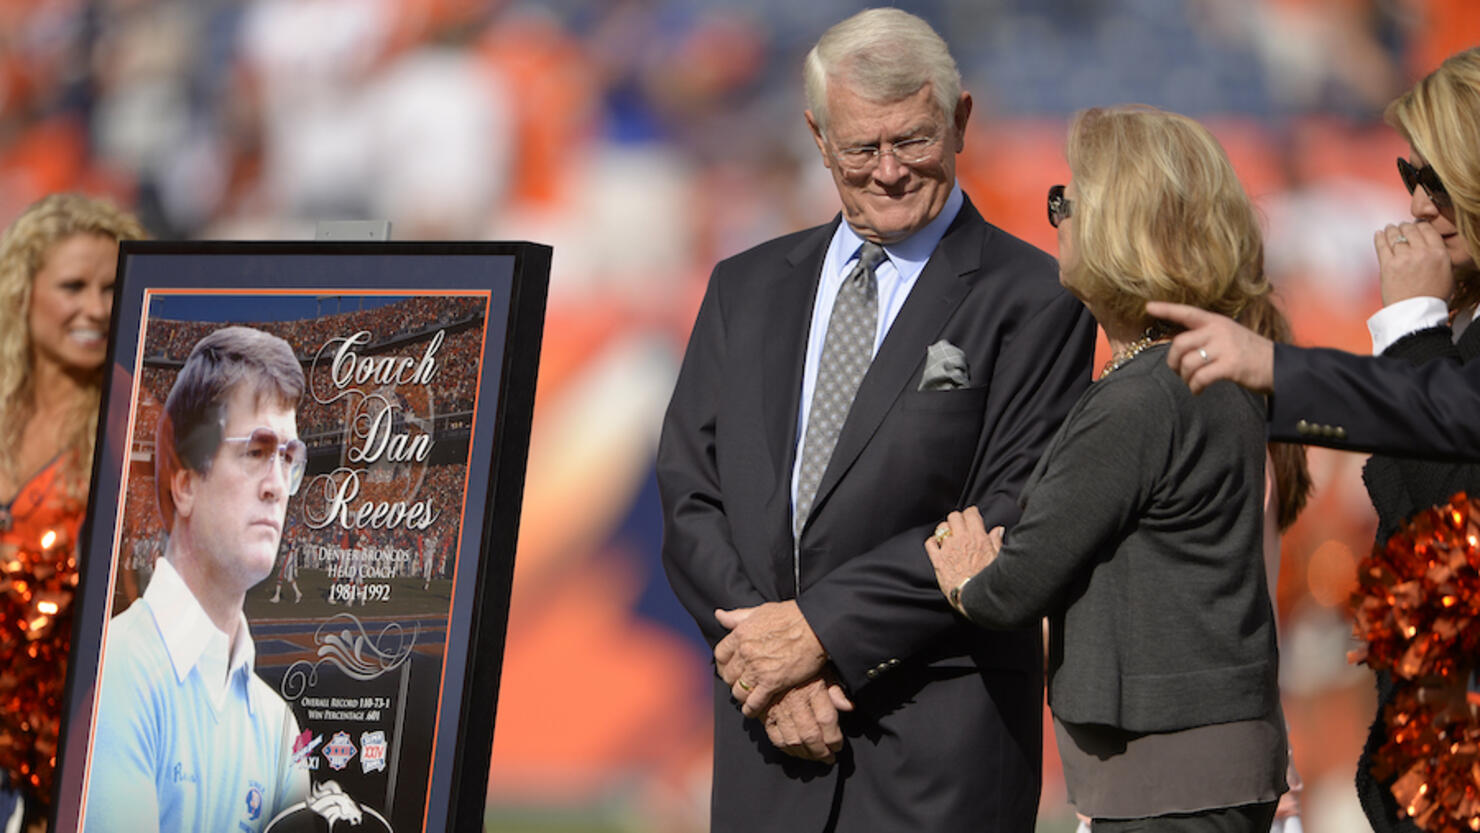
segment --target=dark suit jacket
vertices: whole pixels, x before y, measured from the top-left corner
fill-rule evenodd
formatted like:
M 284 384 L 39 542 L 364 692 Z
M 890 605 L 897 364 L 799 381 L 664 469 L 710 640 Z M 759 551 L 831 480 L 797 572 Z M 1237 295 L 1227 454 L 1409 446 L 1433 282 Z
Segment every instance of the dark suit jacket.
M 848 745 L 833 768 L 800 761 L 775 751 L 759 723 L 742 717 L 717 678 L 713 831 L 869 831 L 986 829 L 1031 830 L 1036 809 L 1041 761 L 1041 649 L 1037 626 L 998 634 L 977 630 L 953 615 L 937 586 L 922 542 L 949 510 L 977 503 L 989 526 L 1016 520 L 1020 487 L 1064 415 L 1088 383 L 1095 325 L 1082 306 L 1058 285 L 1054 259 L 985 222 L 967 200 L 926 265 L 861 384 L 800 539 L 800 594 L 793 573 L 790 491 L 806 336 L 825 251 L 838 221 L 772 241 L 718 264 L 701 307 L 665 421 L 657 459 L 665 516 L 664 560 L 671 584 L 711 645 L 726 634 L 711 611 L 795 598 L 858 706 L 843 722 Z M 928 345 L 945 338 L 965 352 L 971 385 L 951 391 L 919 391 Z
M 1274 393 L 1270 402 L 1270 439 L 1352 450 L 1433 458 L 1480 459 L 1480 362 L 1461 364 L 1454 360 L 1432 361 L 1416 367 L 1404 359 L 1386 356 L 1366 357 L 1325 348 L 1302 348 L 1276 344 L 1274 364 Z
M 1449 463 L 1393 456 L 1373 455 L 1364 467 L 1363 477 L 1378 517 L 1375 545 L 1381 548 L 1406 519 L 1419 510 L 1448 501 L 1459 490 L 1480 496 L 1480 465 L 1473 463 Z M 1389 737 L 1383 711 L 1396 695 L 1400 684 L 1387 672 L 1377 674 L 1378 700 L 1376 714 L 1358 764 L 1355 782 L 1359 799 L 1375 833 L 1418 833 L 1419 828 L 1409 820 L 1399 820 L 1397 802 L 1390 790 L 1393 779 L 1379 782 L 1370 771 L 1374 757 Z M 1468 363 L 1480 358 L 1480 326 L 1467 328 L 1457 345 L 1449 327 L 1437 327 L 1412 333 L 1391 346 L 1383 355 L 1399 358 L 1418 366 L 1433 361 L 1458 360 Z

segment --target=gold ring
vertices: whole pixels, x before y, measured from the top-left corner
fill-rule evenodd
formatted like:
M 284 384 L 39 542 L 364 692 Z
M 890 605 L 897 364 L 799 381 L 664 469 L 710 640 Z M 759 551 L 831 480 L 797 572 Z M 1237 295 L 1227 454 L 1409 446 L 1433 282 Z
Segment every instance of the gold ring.
M 942 546 L 945 539 L 951 536 L 952 532 L 948 523 L 942 522 L 935 529 L 933 537 L 938 546 Z
M 744 691 L 749 692 L 752 690 L 752 686 L 748 684 L 742 680 L 738 680 L 737 683 Z

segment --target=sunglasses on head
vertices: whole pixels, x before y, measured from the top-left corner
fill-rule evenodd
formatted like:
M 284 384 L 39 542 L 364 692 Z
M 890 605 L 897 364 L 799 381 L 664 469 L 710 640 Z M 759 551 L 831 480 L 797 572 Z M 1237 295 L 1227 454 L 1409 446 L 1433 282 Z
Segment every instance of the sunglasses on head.
M 301 484 L 306 467 L 307 452 L 305 443 L 296 438 L 284 441 L 275 430 L 265 427 L 258 427 L 247 437 L 224 437 L 221 442 L 242 445 L 241 460 L 244 468 L 250 476 L 259 478 L 267 475 L 277 459 L 282 459 L 284 466 L 284 473 L 289 495 L 295 494 Z
M 1450 196 L 1431 165 L 1416 167 L 1403 157 L 1397 157 L 1397 167 L 1404 185 L 1409 193 L 1413 193 L 1416 187 L 1422 187 L 1437 208 L 1448 208 L 1453 204 Z
M 1052 227 L 1057 228 L 1063 220 L 1072 218 L 1072 202 L 1065 195 L 1066 185 L 1052 185 L 1048 191 L 1047 200 L 1047 207 L 1048 219 Z

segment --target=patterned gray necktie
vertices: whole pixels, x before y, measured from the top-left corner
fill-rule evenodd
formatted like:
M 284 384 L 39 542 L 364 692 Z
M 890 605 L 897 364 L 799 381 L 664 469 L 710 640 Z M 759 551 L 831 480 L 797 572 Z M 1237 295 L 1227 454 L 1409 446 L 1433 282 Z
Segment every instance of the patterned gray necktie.
M 880 245 L 866 241 L 860 249 L 857 263 L 843 282 L 832 311 L 819 363 L 803 446 L 794 515 L 794 535 L 798 540 L 808 518 L 817 491 L 862 378 L 871 362 L 877 326 L 877 282 L 874 268 L 886 254 Z

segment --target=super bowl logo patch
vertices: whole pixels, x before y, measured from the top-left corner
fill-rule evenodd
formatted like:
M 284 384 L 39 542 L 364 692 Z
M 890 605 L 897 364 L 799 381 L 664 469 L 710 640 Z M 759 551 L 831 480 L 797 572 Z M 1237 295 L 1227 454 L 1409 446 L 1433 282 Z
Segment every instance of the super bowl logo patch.
M 290 762 L 292 766 L 305 768 L 311 770 L 317 770 L 317 758 L 313 757 L 313 753 L 322 742 L 322 735 L 314 736 L 309 730 L 305 730 L 294 740 L 292 756 Z
M 264 803 L 264 794 L 262 785 L 255 781 L 250 781 L 248 790 L 245 799 L 245 816 L 248 821 L 256 821 L 261 815 Z
M 387 745 L 384 732 L 378 730 L 371 732 L 364 732 L 361 736 L 361 746 L 360 750 L 362 771 L 368 773 L 386 769 L 386 755 Z
M 347 732 L 341 731 L 334 734 L 329 742 L 323 749 L 323 756 L 328 762 L 331 768 L 335 770 L 341 770 L 345 768 L 351 759 L 358 753 Z

